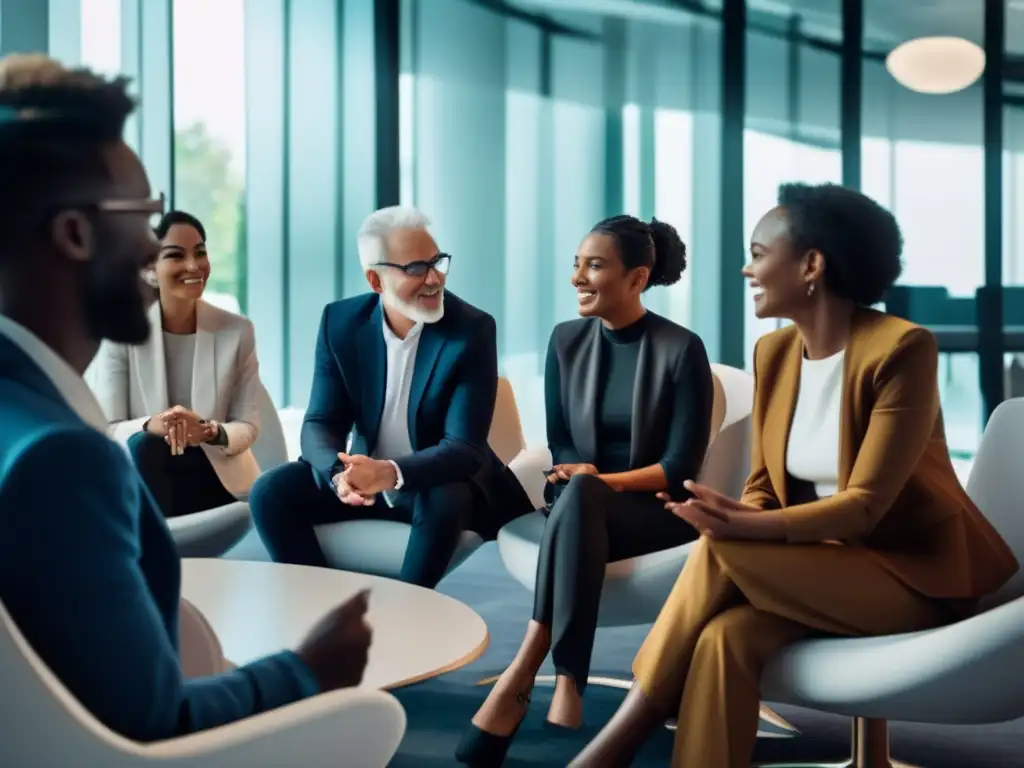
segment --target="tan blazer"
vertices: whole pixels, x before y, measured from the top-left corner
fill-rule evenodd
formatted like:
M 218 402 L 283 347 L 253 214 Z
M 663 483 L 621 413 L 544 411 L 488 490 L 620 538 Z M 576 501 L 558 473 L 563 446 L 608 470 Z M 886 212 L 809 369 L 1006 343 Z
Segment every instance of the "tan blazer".
M 863 308 L 856 312 L 844 362 L 837 494 L 810 503 L 787 505 L 786 453 L 789 430 L 798 394 L 803 345 L 794 326 L 781 329 L 760 339 L 755 349 L 755 391 L 751 467 L 742 500 L 764 509 L 781 508 L 790 544 L 836 541 L 870 550 L 897 578 L 921 593 L 934 598 L 974 599 L 996 590 L 1018 570 L 1018 562 L 1009 547 L 967 496 L 952 467 L 945 438 L 937 379 L 938 350 L 934 337 L 925 329 L 890 315 Z
M 228 439 L 227 446 L 202 445 L 203 449 L 224 487 L 237 496 L 245 495 L 259 474 L 259 467 L 250 449 L 259 433 L 259 398 L 262 385 L 259 378 L 253 325 L 248 319 L 200 301 L 198 307 L 191 398 L 192 409 L 202 417 L 223 423 Z M 104 342 L 85 376 L 109 420 L 108 434 L 122 444 L 142 428 L 147 418 L 174 405 L 168 402 L 167 377 L 160 305 L 156 301 L 148 314 L 153 332 L 145 345 L 133 346 Z

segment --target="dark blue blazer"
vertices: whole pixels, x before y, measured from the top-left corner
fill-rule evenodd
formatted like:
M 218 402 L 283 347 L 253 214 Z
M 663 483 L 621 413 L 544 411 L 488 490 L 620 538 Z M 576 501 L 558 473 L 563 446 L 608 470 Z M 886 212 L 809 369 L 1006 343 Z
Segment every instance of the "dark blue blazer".
M 519 483 L 488 447 L 488 436 L 495 406 L 498 371 L 495 320 L 489 315 L 446 291 L 444 318 L 423 328 L 415 359 L 408 409 L 409 434 L 414 453 L 396 461 L 404 479 L 403 491 L 409 492 L 457 481 L 470 481 L 480 490 L 486 513 L 474 515 L 474 527 L 484 538 L 492 537 L 507 520 L 533 509 Z M 312 389 L 301 433 L 301 458 L 313 467 L 323 484 L 344 468 L 336 454 L 345 451 L 348 434 L 353 433 L 352 453 L 371 456 L 376 446 L 385 397 L 387 355 L 383 332 L 383 315 L 378 294 L 370 293 L 330 303 L 323 312 L 316 348 Z
M 166 524 L 123 448 L 81 420 L 35 363 L 7 338 L 0 334 L 0 599 L 34 650 L 77 699 L 110 729 L 137 741 L 157 740 L 218 726 L 296 701 L 319 692 L 316 682 L 306 665 L 292 652 L 277 654 L 220 676 L 191 680 L 183 680 L 178 651 L 180 560 Z

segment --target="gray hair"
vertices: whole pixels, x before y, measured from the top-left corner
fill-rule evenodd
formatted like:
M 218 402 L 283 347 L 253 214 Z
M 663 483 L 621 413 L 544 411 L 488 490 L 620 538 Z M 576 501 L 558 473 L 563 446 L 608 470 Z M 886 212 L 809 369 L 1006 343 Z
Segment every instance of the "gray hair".
M 376 211 L 368 216 L 361 226 L 357 237 L 358 251 L 362 268 L 366 271 L 373 269 L 374 265 L 387 260 L 385 239 L 393 231 L 404 229 L 426 229 L 430 224 L 430 220 L 416 208 L 409 206 L 390 206 Z

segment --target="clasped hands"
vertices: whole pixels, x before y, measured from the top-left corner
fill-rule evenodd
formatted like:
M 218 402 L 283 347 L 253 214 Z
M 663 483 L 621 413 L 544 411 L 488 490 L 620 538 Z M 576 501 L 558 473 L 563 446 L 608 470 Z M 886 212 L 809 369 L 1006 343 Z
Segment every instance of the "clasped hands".
M 182 455 L 187 447 L 194 447 L 212 440 L 218 435 L 219 427 L 217 422 L 200 418 L 196 413 L 182 406 L 177 405 L 149 419 L 148 431 L 162 437 L 170 447 L 172 455 Z
M 333 480 L 339 500 L 346 504 L 354 506 L 372 506 L 375 502 L 375 497 L 377 493 L 394 489 L 397 482 L 397 471 L 390 461 L 375 459 L 362 455 L 351 455 L 344 453 L 337 453 L 338 458 L 345 464 L 345 470 L 336 474 Z

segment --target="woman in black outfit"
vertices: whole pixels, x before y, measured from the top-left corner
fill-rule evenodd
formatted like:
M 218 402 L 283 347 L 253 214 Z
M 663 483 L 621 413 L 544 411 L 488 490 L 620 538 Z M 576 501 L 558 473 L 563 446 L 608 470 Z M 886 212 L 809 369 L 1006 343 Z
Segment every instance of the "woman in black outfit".
M 535 676 L 550 649 L 557 672 L 555 692 L 546 720 L 553 725 L 577 729 L 582 723 L 582 694 L 587 682 L 606 563 L 681 545 L 696 538 L 694 529 L 665 508 L 655 494 L 665 491 L 678 500 L 688 496 L 681 483 L 698 476 L 708 444 L 713 404 L 713 379 L 704 345 L 696 334 L 643 308 L 640 295 L 651 286 L 675 284 L 685 268 L 685 247 L 673 226 L 656 220 L 648 224 L 624 214 L 600 222 L 580 244 L 571 281 L 578 292 L 580 318 L 557 325 L 550 338 L 545 375 L 548 444 L 554 461 L 546 492 L 549 513 L 539 555 L 534 612 L 518 655 L 496 683 L 457 750 L 457 760 L 470 765 L 501 765 L 514 733 L 526 715 Z

